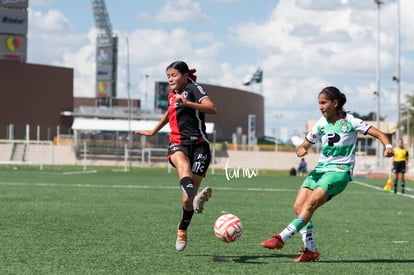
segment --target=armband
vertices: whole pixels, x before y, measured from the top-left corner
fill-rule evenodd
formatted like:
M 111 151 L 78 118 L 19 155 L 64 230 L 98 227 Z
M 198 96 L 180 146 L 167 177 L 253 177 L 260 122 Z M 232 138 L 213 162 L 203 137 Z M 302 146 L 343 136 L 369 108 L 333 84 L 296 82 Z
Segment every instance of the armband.
M 385 149 L 393 149 L 393 146 L 390 144 L 386 144 L 385 147 Z

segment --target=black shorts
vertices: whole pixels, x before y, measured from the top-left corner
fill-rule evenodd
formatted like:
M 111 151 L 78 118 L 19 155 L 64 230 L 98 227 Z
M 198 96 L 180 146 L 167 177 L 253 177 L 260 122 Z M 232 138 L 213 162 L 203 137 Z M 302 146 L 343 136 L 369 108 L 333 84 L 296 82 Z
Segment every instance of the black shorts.
M 405 173 L 406 171 L 405 172 L 406 167 L 406 163 L 405 161 L 401 161 L 399 162 L 393 162 L 393 167 L 392 172 L 395 173 Z
M 170 143 L 168 149 L 168 159 L 172 166 L 175 167 L 171 160 L 171 155 L 178 151 L 183 152 L 190 162 L 192 173 L 201 176 L 205 176 L 209 166 L 211 159 L 211 153 L 209 143 L 205 142 L 202 142 L 194 144 L 188 145 L 183 145 L 175 143 Z

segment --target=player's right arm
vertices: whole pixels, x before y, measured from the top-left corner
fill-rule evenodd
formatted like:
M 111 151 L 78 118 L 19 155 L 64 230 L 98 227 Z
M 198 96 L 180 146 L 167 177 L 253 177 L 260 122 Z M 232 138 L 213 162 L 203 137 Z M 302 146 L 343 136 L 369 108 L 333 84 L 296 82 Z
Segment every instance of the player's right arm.
M 305 139 L 302 144 L 297 147 L 296 149 L 296 153 L 298 157 L 302 157 L 306 155 L 308 150 L 311 148 L 312 144 L 306 139 Z
M 301 145 L 299 145 L 296 149 L 296 153 L 298 157 L 302 157 L 306 155 L 308 151 L 311 147 L 319 138 L 319 124 L 327 122 L 326 121 L 325 117 L 321 117 L 318 121 L 307 134 L 304 140 Z
M 169 120 L 169 118 L 168 109 L 163 116 L 157 124 L 152 130 L 141 130 L 135 131 L 135 134 L 143 135 L 148 136 L 153 136 L 167 124 Z

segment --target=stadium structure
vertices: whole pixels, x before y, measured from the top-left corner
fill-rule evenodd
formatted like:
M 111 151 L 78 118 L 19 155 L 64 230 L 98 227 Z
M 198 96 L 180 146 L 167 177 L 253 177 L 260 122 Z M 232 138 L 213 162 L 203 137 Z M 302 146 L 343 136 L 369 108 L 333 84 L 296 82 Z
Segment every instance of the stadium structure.
M 168 86 L 166 82 L 158 81 L 154 83 L 154 103 L 152 112 L 142 111 L 139 99 L 119 98 L 117 93 L 118 39 L 112 30 L 104 0 L 92 0 L 92 6 L 97 30 L 96 47 L 96 69 L 95 98 L 77 98 L 73 96 L 74 68 L 69 68 L 27 63 L 27 52 L 28 6 L 28 0 L 18 1 L 0 1 L 0 81 L 3 91 L 0 106 L 2 113 L 0 117 L 0 162 L 53 164 L 60 158 L 62 164 L 77 163 L 88 156 L 94 163 L 99 156 L 116 158 L 133 160 L 133 151 L 140 152 L 142 164 L 145 160 L 145 154 L 160 154 L 164 162 L 168 137 L 168 128 L 163 129 L 159 135 L 149 138 L 132 135 L 132 131 L 153 127 L 167 107 Z M 243 141 L 248 144 L 255 144 L 256 140 L 264 137 L 264 98 L 262 94 L 205 83 L 201 83 L 218 108 L 218 115 L 206 115 L 207 129 L 212 140 L 238 142 Z M 261 152 L 260 158 L 257 153 L 254 158 L 245 151 L 229 150 L 227 162 L 231 158 L 233 166 L 273 169 L 276 163 L 279 169 L 289 169 L 296 159 L 293 154 L 286 152 L 276 155 L 272 152 Z M 368 151 L 367 142 L 362 142 L 358 149 L 365 161 L 361 163 L 361 171 L 366 171 L 368 167 L 374 167 L 377 159 L 367 157 Z M 381 125 L 380 129 L 391 136 L 395 134 L 395 125 Z M 317 160 L 317 154 L 310 154 L 307 158 L 310 165 Z M 63 145 L 63 140 L 72 146 L 53 146 Z M 65 161 L 69 154 L 74 160 Z M 219 162 L 213 161 L 213 166 Z M 310 120 L 306 126 L 310 127 Z M 48 155 L 46 160 L 43 155 Z
M 74 68 L 68 68 L 27 63 L 27 42 L 28 16 L 28 0 L 0 2 L 0 37 L 1 41 L 0 78 L 4 92 L 0 107 L 3 113 L 0 117 L 0 140 L 61 140 L 60 137 L 73 137 L 76 149 L 84 140 L 93 141 L 99 149 L 113 147 L 115 152 L 117 147 L 123 147 L 125 142 L 132 148 L 146 146 L 165 147 L 169 129 L 164 129 L 160 135 L 146 140 L 131 134 L 134 130 L 151 127 L 156 123 L 166 109 L 167 83 L 160 80 L 154 83 L 154 103 L 152 112 L 142 111 L 139 99 L 117 98 L 118 37 L 113 33 L 107 9 L 103 0 L 92 0 L 92 6 L 97 30 L 96 47 L 95 98 L 75 98 L 73 94 Z M 204 83 L 201 84 L 218 107 L 218 115 L 206 115 L 207 127 L 212 140 L 230 140 L 236 138 L 240 141 L 244 139 L 248 144 L 254 144 L 256 139 L 264 136 L 264 98 L 261 94 Z

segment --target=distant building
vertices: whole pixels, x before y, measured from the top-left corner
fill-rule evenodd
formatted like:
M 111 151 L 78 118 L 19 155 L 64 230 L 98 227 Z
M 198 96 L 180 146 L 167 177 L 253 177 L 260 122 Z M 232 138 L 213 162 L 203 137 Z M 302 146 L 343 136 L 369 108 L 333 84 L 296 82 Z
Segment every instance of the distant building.
M 73 68 L 68 68 L 39 65 L 0 60 L 0 73 L 1 93 L 2 97 L 0 101 L 0 139 L 26 139 L 28 133 L 30 139 L 52 140 L 56 136 L 58 131 L 62 134 L 69 134 L 71 131 L 72 117 L 61 116 L 61 112 L 68 110 L 73 110 Z
M 0 103 L 0 109 L 2 113 L 0 117 L 0 139 L 25 139 L 28 133 L 30 139 L 52 140 L 57 134 L 71 134 L 71 128 L 74 118 L 83 117 L 109 119 L 128 119 L 129 114 L 128 99 L 114 99 L 114 107 L 98 106 L 96 98 L 73 97 L 73 68 L 68 68 L 4 61 L 0 61 L 0 83 L 2 83 L 2 99 Z M 215 103 L 218 110 L 217 115 L 206 115 L 206 121 L 214 123 L 217 140 L 231 140 L 233 134 L 241 129 L 243 134 L 247 134 L 249 127 L 249 115 L 255 115 L 255 136 L 261 139 L 264 135 L 264 97 L 259 94 L 241 90 L 206 84 L 201 84 Z M 146 119 L 158 120 L 162 114 L 162 110 L 157 106 L 157 102 L 154 102 L 155 113 L 142 112 L 139 99 L 131 99 L 131 119 L 139 120 Z

